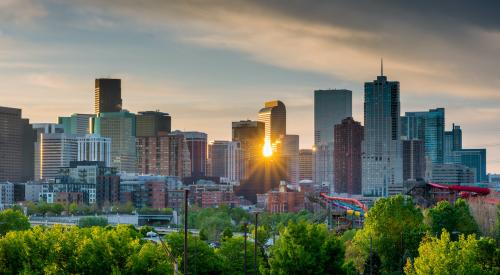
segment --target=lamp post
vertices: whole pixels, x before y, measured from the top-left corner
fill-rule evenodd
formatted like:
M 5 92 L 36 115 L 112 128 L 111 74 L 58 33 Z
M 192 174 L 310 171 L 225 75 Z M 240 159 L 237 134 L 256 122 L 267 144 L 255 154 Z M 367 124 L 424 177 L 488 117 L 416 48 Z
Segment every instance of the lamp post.
M 254 237 L 254 274 L 257 274 L 257 242 L 258 224 L 258 216 L 259 212 L 255 212 L 255 220 Z
M 244 275 L 248 274 L 247 273 L 247 228 L 248 224 L 246 221 L 243 226 L 244 232 Z
M 187 190 L 184 190 L 184 274 L 188 274 L 187 272 L 188 252 L 188 232 L 187 234 L 188 228 L 188 198 L 189 190 L 185 189 Z

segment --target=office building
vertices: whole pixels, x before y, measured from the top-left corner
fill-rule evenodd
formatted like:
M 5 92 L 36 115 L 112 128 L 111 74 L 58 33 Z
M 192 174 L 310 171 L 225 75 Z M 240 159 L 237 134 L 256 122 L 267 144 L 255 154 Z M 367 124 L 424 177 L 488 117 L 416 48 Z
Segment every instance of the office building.
M 334 126 L 334 170 L 335 176 L 334 193 L 361 194 L 361 180 L 362 176 L 361 161 L 361 145 L 363 138 L 363 126 L 351 117 L 343 119 L 341 123 Z
M 33 179 L 34 161 L 33 143 L 35 139 L 32 127 L 29 123 L 29 119 L 23 119 L 21 109 L 10 108 L 6 107 L 0 107 L 0 181 L 21 182 L 27 181 Z
M 105 113 L 110 112 L 120 112 L 122 109 L 121 86 L 121 80 L 119 79 L 100 78 L 95 80 L 95 114 Z
M 313 153 L 312 149 L 300 149 L 299 152 L 299 182 L 303 180 L 312 180 L 313 178 Z
M 94 120 L 93 127 L 94 133 L 103 137 L 111 139 L 111 167 L 115 167 L 120 172 L 134 173 L 136 170 L 136 142 L 135 138 L 136 130 L 136 124 L 135 115 L 125 110 L 119 112 L 105 113 L 100 113 Z
M 469 185 L 475 183 L 475 175 L 474 170 L 470 168 L 463 165 L 457 164 L 432 164 L 432 171 L 431 182 L 436 183 L 442 184 L 459 185 Z
M 400 137 L 400 91 L 399 82 L 395 81 L 388 81 L 382 70 L 380 75 L 374 82 L 365 82 L 364 124 L 364 140 L 362 144 L 362 193 L 366 196 L 388 196 L 401 193 L 403 189 L 402 160 L 402 147 Z
M 168 151 L 168 175 L 172 176 L 176 176 L 180 178 L 191 177 L 192 175 L 191 153 L 186 139 L 183 133 L 178 131 L 175 131 L 169 134 L 168 133 L 169 138 L 168 145 L 169 146 Z
M 234 184 L 238 184 L 241 179 L 242 165 L 242 152 L 240 143 L 232 141 L 213 141 L 208 144 L 207 174 L 208 176 L 221 178 L 221 182 L 225 182 Z
M 59 117 L 58 122 L 62 127 L 65 134 L 70 134 L 80 136 L 84 136 L 91 133 L 91 126 L 92 118 L 96 116 L 93 114 L 73 114 L 68 117 Z
M 265 133 L 265 125 L 263 122 L 246 120 L 246 121 L 232 122 L 232 141 L 239 142 L 240 144 L 243 156 L 242 179 L 248 179 L 250 176 L 253 169 L 253 165 L 257 164 L 258 159 L 262 158 L 262 153 L 264 145 Z
M 77 141 L 78 143 L 78 161 L 91 161 L 104 162 L 106 167 L 111 167 L 111 139 L 103 137 L 93 134 L 86 134 L 88 135 L 78 137 Z
M 35 123 L 31 125 L 35 133 L 35 136 L 38 138 L 40 134 L 50 134 L 65 133 L 63 125 L 58 124 L 54 123 Z
M 35 180 L 47 180 L 56 178 L 59 174 L 61 168 L 69 166 L 71 161 L 76 161 L 78 156 L 78 138 L 74 135 L 59 133 L 46 134 L 42 133 L 38 138 L 37 144 L 35 150 Z
M 190 132 L 180 132 L 185 138 L 190 155 L 191 165 L 191 177 L 201 177 L 206 176 L 206 170 L 207 148 L 207 133 L 197 132 L 192 131 Z
M 417 139 L 410 140 L 403 140 L 403 181 L 412 180 L 420 180 L 425 179 L 426 161 L 424 145 L 424 141 Z
M 318 90 L 314 91 L 314 146 L 313 155 L 314 153 L 313 178 L 314 182 L 332 187 L 334 183 L 334 126 L 341 123 L 342 120 L 347 117 L 352 117 L 352 91 L 343 89 L 335 90 Z
M 282 140 L 280 147 L 281 147 L 281 152 L 280 156 L 282 159 L 283 164 L 286 169 L 286 178 L 290 184 L 294 185 L 298 185 L 299 181 L 299 135 L 285 135 Z
M 470 168 L 474 171 L 474 183 L 486 182 L 488 181 L 487 177 L 486 160 L 486 149 L 462 149 L 453 151 L 453 159 L 455 160 L 455 164 L 460 164 Z
M 136 137 L 150 137 L 157 136 L 161 133 L 167 134 L 171 132 L 171 118 L 169 114 L 157 111 L 145 111 L 143 112 L 139 112 L 136 117 Z
M 444 163 L 444 158 L 445 114 L 444 108 L 439 108 L 435 109 L 432 109 L 427 112 L 406 112 L 404 117 L 401 118 L 402 137 L 409 140 L 414 139 L 419 139 L 424 141 L 424 144 L 426 155 L 433 163 Z
M 457 125 L 453 124 L 452 127 L 451 131 L 445 131 L 444 146 L 444 163 L 455 163 L 458 161 L 455 159 L 456 155 L 452 152 L 463 149 L 462 148 L 462 132 L 459 125 Z
M 0 182 L 0 210 L 2 210 L 15 204 L 14 196 L 14 184 L 11 182 Z
M 282 101 L 276 100 L 271 101 L 265 102 L 265 107 L 260 110 L 258 114 L 258 121 L 263 122 L 264 124 L 265 134 L 264 138 L 272 147 L 275 152 L 277 144 L 280 140 L 280 139 L 286 135 L 286 108 Z

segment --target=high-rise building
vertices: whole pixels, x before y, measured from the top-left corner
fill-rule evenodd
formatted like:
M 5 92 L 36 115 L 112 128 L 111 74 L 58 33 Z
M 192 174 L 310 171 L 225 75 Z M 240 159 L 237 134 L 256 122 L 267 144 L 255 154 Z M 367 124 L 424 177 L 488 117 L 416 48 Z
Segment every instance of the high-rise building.
M 68 117 L 59 117 L 58 122 L 63 127 L 64 133 L 71 134 L 79 136 L 84 136 L 91 133 L 91 118 L 96 116 L 93 114 L 73 114 Z
M 136 130 L 136 124 L 135 115 L 125 110 L 119 112 L 105 113 L 101 113 L 94 119 L 93 128 L 94 133 L 107 138 L 111 138 L 111 167 L 117 168 L 119 172 L 123 172 L 134 173 L 136 170 L 136 142 L 135 138 Z
M 46 134 L 42 133 L 38 138 L 37 144 L 35 150 L 35 180 L 47 180 L 56 178 L 59 174 L 61 168 L 69 166 L 71 161 L 76 161 L 78 156 L 78 147 L 77 136 L 63 133 L 56 133 Z
M 444 159 L 445 113 L 444 108 L 439 108 L 435 109 L 432 109 L 427 112 L 406 112 L 404 117 L 401 118 L 401 122 L 402 136 L 407 139 L 419 139 L 424 141 L 424 144 L 426 155 L 434 163 L 443 163 Z
M 108 112 L 120 112 L 122 109 L 121 86 L 121 80 L 119 79 L 100 78 L 95 80 L 95 113 L 98 114 Z
M 475 182 L 474 170 L 470 168 L 463 165 L 457 164 L 432 164 L 432 172 L 431 181 L 435 183 L 444 184 L 458 185 L 465 184 L 470 184 Z
M 197 132 L 192 131 L 190 132 L 180 132 L 184 137 L 186 141 L 190 154 L 191 166 L 191 177 L 201 177 L 206 176 L 206 170 L 207 148 L 207 133 Z
M 412 180 L 420 180 L 425 178 L 425 169 L 426 165 L 424 143 L 422 140 L 416 139 L 410 140 L 403 140 L 403 181 Z
M 454 153 L 453 152 L 457 150 L 461 150 L 462 148 L 462 132 L 459 125 L 452 124 L 452 130 L 450 131 L 445 131 L 444 142 L 444 163 L 454 163 L 456 162 Z
M 362 191 L 364 196 L 386 196 L 401 193 L 403 189 L 402 160 L 402 146 L 400 136 L 400 91 L 399 82 L 395 81 L 388 81 L 382 70 L 380 75 L 374 82 L 365 82 L 364 125 L 364 140 L 362 144 L 363 149 L 362 162 Z
M 306 180 L 312 180 L 313 178 L 313 153 L 312 149 L 300 149 L 299 152 L 299 181 Z
M 361 165 L 361 145 L 363 138 L 363 127 L 359 122 L 355 121 L 351 116 L 342 120 L 340 124 L 335 125 L 334 140 L 334 170 L 335 176 L 334 193 L 361 194 L 361 180 L 362 176 Z
M 242 156 L 242 152 L 240 143 L 235 141 L 213 141 L 208 144 L 207 175 L 220 178 L 222 182 L 227 182 L 235 184 L 239 184 L 241 178 Z
M 31 125 L 35 133 L 36 139 L 38 139 L 39 135 L 42 134 L 46 134 L 65 133 L 63 125 L 58 124 L 54 123 L 35 123 Z
M 23 119 L 21 109 L 10 108 L 6 107 L 0 107 L 0 181 L 21 182 L 33 179 L 34 161 L 33 143 L 35 140 L 35 136 L 32 127 L 29 123 L 29 119 Z
M 474 182 L 476 183 L 483 182 L 487 182 L 486 155 L 486 149 L 462 149 L 453 151 L 453 158 L 456 164 L 460 164 L 470 168 L 474 171 Z
M 77 141 L 78 143 L 78 161 L 90 161 L 103 162 L 106 167 L 111 167 L 111 138 L 102 137 L 98 135 L 93 134 L 89 134 L 84 136 L 79 136 Z
M 171 133 L 171 118 L 169 114 L 157 111 L 146 111 L 144 112 L 139 112 L 136 118 L 136 137 L 150 137 L 157 136 L 161 133 Z
M 297 185 L 299 182 L 299 135 L 285 135 L 282 139 L 280 146 L 281 148 L 281 153 L 280 155 L 282 159 L 283 164 L 286 168 L 286 176 L 290 184 Z
M 183 133 L 176 131 L 169 134 L 169 166 L 169 170 L 168 175 L 172 176 L 176 176 L 180 178 L 188 177 L 192 176 L 191 171 L 192 173 L 191 155 L 187 141 Z
M 277 100 L 265 102 L 265 107 L 260 110 L 258 114 L 258 121 L 265 123 L 265 142 L 268 142 L 272 146 L 273 150 L 276 150 L 277 143 L 281 140 L 280 139 L 286 135 L 286 108 L 282 101 Z
M 232 122 L 232 141 L 236 141 L 240 143 L 242 151 L 243 157 L 242 175 L 242 179 L 247 179 L 249 178 L 254 165 L 256 164 L 258 159 L 262 157 L 265 135 L 265 123 L 258 121 L 252 121 L 248 120 L 246 121 Z
M 314 146 L 313 155 L 314 153 L 313 178 L 314 182 L 332 187 L 334 182 L 334 126 L 341 123 L 342 120 L 347 117 L 352 117 L 352 91 L 343 89 L 336 90 L 318 90 L 314 91 Z
M 4 209 L 11 206 L 15 204 L 14 195 L 14 184 L 11 182 L 0 182 L 0 209 Z
M 145 175 L 149 174 L 156 175 L 160 175 L 165 176 L 169 175 L 169 160 L 170 156 L 169 152 L 170 138 L 165 132 L 157 136 L 145 136 L 136 138 L 137 156 L 137 173 Z

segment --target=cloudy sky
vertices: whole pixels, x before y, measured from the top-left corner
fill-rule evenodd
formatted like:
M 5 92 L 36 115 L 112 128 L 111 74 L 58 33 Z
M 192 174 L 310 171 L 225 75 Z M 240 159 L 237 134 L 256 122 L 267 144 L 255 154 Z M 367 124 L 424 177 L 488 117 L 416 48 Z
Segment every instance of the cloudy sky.
M 439 107 L 445 107 L 447 129 L 455 122 L 463 128 L 465 147 L 486 147 L 488 151 L 488 171 L 500 173 L 500 22 L 498 1 L 482 1 L 480 6 L 472 1 L 259 1 L 77 0 L 0 0 L 0 105 L 23 108 L 23 114 L 34 122 L 55 122 L 58 116 L 93 111 L 93 80 L 97 77 L 122 77 L 122 95 L 125 108 L 133 112 L 156 109 L 171 113 L 175 129 L 206 131 L 211 139 L 230 139 L 231 121 L 254 118 L 265 100 L 280 99 L 287 105 L 289 133 L 300 134 L 302 148 L 310 147 L 313 140 L 313 89 L 344 88 L 353 90 L 354 118 L 363 121 L 363 82 L 373 80 L 380 71 L 380 58 L 384 57 L 384 73 L 392 80 L 401 81 L 401 111 L 418 111 Z

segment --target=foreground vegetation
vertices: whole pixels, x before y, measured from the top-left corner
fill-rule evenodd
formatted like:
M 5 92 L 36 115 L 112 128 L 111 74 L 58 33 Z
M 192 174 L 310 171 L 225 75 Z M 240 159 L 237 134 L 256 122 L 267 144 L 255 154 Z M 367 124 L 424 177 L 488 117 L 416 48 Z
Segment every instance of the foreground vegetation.
M 378 200 L 370 210 L 363 229 L 348 231 L 339 236 L 327 229 L 326 225 L 313 223 L 318 219 L 315 215 L 306 212 L 277 215 L 261 214 L 257 238 L 257 267 L 260 274 L 486 274 L 500 274 L 500 249 L 495 239 L 482 236 L 466 202 L 458 199 L 454 204 L 442 201 L 434 207 L 423 211 L 415 206 L 410 198 L 396 196 Z M 144 239 L 146 233 L 153 229 L 145 227 L 138 230 L 130 226 L 109 227 L 102 221 L 101 226 L 86 227 L 100 222 L 91 221 L 70 227 L 56 226 L 52 228 L 36 227 L 30 229 L 26 217 L 17 211 L 7 210 L 0 213 L 0 273 L 5 274 L 173 274 L 173 260 L 168 257 L 161 246 Z M 191 225 L 201 229 L 200 236 L 189 236 L 189 274 L 244 274 L 244 238 L 232 233 L 253 220 L 253 216 L 240 209 L 221 208 L 217 209 L 193 209 L 189 219 Z M 173 233 L 165 236 L 165 242 L 182 271 L 183 233 Z M 247 245 L 247 273 L 253 274 L 253 235 L 249 234 Z M 214 249 L 208 244 L 212 241 L 219 241 L 221 245 Z M 276 236 L 276 241 L 270 246 L 268 240 Z

